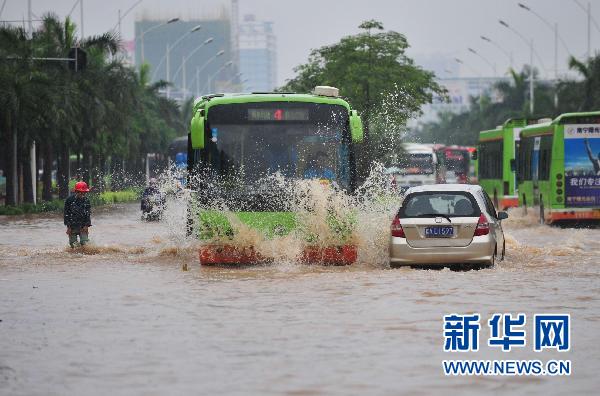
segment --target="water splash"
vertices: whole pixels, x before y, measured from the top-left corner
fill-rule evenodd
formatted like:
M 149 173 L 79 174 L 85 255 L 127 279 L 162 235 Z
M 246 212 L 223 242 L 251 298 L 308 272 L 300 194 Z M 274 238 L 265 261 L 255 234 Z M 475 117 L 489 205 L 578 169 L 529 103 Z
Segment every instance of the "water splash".
M 203 187 L 211 190 L 210 199 L 202 199 L 202 191 L 197 197 L 192 191 L 179 195 L 168 203 L 165 219 L 173 227 L 184 230 L 182 207 L 192 202 L 201 202 L 196 209 L 199 215 L 194 216 L 193 234 L 209 236 L 201 239 L 199 245 L 231 245 L 241 250 L 251 248 L 262 257 L 273 261 L 298 262 L 304 248 L 311 246 L 326 247 L 330 246 L 355 245 L 359 251 L 358 263 L 376 266 L 386 266 L 388 261 L 388 229 L 394 214 L 401 202 L 401 197 L 389 188 L 383 166 L 379 164 L 373 167 L 367 180 L 352 196 L 332 182 L 314 179 L 290 180 L 277 173 L 269 175 L 259 180 L 253 188 L 258 201 L 267 196 L 266 206 L 276 208 L 265 210 L 292 213 L 295 224 L 289 232 L 271 232 L 241 219 L 238 212 L 244 212 L 249 204 L 228 196 L 227 188 L 233 181 L 202 175 Z M 195 219 L 203 212 L 216 212 L 225 219 L 225 228 L 217 227 L 213 218 L 211 225 Z M 173 210 L 176 205 L 180 210 Z

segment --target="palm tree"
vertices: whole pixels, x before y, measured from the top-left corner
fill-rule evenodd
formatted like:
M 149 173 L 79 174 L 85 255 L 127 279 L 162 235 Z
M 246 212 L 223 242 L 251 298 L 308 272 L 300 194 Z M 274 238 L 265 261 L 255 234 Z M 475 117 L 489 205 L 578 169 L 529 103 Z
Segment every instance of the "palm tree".
M 41 76 L 33 69 L 31 64 L 32 46 L 24 30 L 20 28 L 4 27 L 0 29 L 0 56 L 8 61 L 0 63 L 0 137 L 4 141 L 5 161 L 3 167 L 7 172 L 7 195 L 5 204 L 16 204 L 25 197 L 19 197 L 18 190 L 18 171 L 21 166 L 24 172 L 28 173 L 29 167 L 22 164 L 23 160 L 22 152 L 26 150 L 33 136 L 26 134 L 26 132 L 32 132 L 30 119 L 24 115 L 27 108 L 31 109 L 32 106 L 27 106 L 36 99 L 35 84 L 39 81 Z M 33 198 L 31 183 L 27 183 L 25 191 L 27 200 L 31 202 Z
M 571 56 L 569 60 L 569 68 L 578 72 L 584 78 L 583 85 L 583 98 L 582 98 L 578 108 L 579 111 L 591 110 L 593 102 L 593 83 L 594 77 L 592 69 L 592 60 L 589 60 L 587 64 L 584 63 Z

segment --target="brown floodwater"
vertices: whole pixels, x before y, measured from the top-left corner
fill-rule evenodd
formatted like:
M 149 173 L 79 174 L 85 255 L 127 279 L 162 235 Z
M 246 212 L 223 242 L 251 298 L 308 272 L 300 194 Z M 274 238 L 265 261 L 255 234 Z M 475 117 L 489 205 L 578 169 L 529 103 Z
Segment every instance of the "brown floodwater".
M 524 394 L 597 394 L 600 384 L 600 229 L 564 229 L 540 225 L 516 209 L 505 223 L 508 256 L 494 268 L 462 272 L 409 269 L 390 270 L 385 263 L 387 220 L 362 218 L 364 234 L 360 242 L 360 263 L 346 267 L 309 266 L 282 259 L 271 264 L 240 268 L 200 267 L 195 245 L 184 240 L 184 223 L 178 219 L 149 223 L 140 221 L 137 204 L 100 209 L 93 214 L 92 245 L 84 249 L 68 249 L 65 229 L 59 215 L 37 215 L 0 218 L 0 395 L 125 394 L 282 394 L 303 395 L 326 394 Z M 443 353 L 442 316 L 446 314 L 480 312 L 483 322 L 495 312 L 526 313 L 529 324 L 534 313 L 567 313 L 571 314 L 571 351 L 534 353 L 530 344 L 507 353 L 480 346 L 480 351 L 460 355 Z M 446 377 L 442 371 L 442 359 L 571 359 L 574 373 L 569 377 Z

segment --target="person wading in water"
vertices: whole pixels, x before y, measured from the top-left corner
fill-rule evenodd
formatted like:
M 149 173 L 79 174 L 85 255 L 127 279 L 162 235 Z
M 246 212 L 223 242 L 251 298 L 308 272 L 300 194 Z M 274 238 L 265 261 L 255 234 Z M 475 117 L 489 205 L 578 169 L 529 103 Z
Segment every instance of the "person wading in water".
M 89 200 L 86 195 L 89 190 L 87 183 L 80 181 L 75 184 L 74 193 L 65 200 L 64 209 L 64 223 L 67 227 L 67 234 L 69 237 L 69 243 L 72 248 L 77 244 L 79 235 L 79 244 L 83 246 L 89 241 L 88 234 L 88 229 L 91 225 L 91 205 Z

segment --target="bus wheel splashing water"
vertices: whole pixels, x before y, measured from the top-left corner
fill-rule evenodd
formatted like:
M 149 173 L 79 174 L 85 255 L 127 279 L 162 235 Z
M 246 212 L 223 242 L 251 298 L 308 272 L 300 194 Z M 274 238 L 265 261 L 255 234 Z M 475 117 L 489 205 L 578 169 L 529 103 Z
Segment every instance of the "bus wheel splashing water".
M 255 197 L 254 202 L 240 201 L 233 197 L 206 202 L 194 208 L 192 218 L 198 219 L 193 225 L 192 235 L 200 239 L 199 252 L 201 264 L 247 264 L 271 262 L 313 263 L 343 265 L 359 262 L 377 266 L 387 265 L 387 237 L 388 227 L 401 199 L 395 192 L 387 190 L 386 177 L 381 166 L 374 168 L 364 185 L 353 196 L 329 181 L 316 179 L 300 180 L 286 180 L 279 172 L 261 179 L 257 185 L 268 186 L 268 199 L 263 197 L 260 207 L 256 206 L 259 199 Z M 222 188 L 222 182 L 211 181 L 210 190 L 216 191 Z M 190 202 L 204 201 L 195 197 Z

